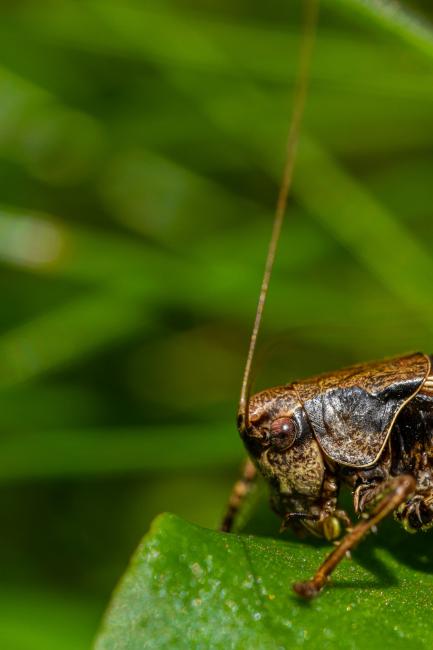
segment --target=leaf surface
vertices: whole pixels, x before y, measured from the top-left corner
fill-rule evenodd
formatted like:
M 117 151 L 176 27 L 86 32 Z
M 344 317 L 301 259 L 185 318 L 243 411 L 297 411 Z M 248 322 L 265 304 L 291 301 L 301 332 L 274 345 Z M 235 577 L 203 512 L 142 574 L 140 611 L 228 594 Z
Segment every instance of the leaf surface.
M 136 553 L 127 572 L 116 591 L 96 643 L 96 650 L 143 650 L 149 648 L 333 648 L 380 648 L 431 647 L 433 639 L 431 620 L 431 590 L 433 565 L 427 535 L 409 536 L 391 522 L 387 522 L 380 534 L 369 538 L 355 553 L 352 562 L 347 561 L 338 568 L 331 586 L 312 602 L 303 602 L 291 591 L 293 581 L 309 577 L 330 548 L 294 540 L 285 541 L 248 536 L 228 535 L 200 528 L 168 513 L 157 518 Z

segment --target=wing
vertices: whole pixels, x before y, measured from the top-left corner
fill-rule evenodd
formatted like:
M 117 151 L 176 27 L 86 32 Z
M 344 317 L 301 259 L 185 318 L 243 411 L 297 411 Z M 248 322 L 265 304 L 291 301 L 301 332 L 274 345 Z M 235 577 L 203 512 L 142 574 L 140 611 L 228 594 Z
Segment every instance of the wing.
M 374 464 L 383 450 L 396 418 L 403 407 L 415 396 L 422 386 L 430 371 L 430 358 L 426 355 L 417 353 L 408 356 L 360 365 L 324 375 L 294 384 L 317 440 L 323 451 L 332 459 L 340 463 L 356 467 L 364 467 Z

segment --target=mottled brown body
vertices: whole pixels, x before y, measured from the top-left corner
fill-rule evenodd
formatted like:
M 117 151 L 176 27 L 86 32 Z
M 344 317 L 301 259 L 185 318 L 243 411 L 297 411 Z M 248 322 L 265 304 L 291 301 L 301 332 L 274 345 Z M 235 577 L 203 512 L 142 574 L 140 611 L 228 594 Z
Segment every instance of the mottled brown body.
M 311 532 L 328 537 L 340 531 L 338 524 L 323 526 L 330 516 L 345 523 L 347 519 L 337 506 L 338 495 L 342 482 L 352 489 L 356 513 L 367 511 L 384 482 L 401 474 L 411 474 L 417 481 L 416 494 L 400 507 L 396 515 L 407 530 L 413 531 L 431 526 L 433 519 L 433 381 L 430 377 L 431 358 L 421 354 L 356 366 L 289 385 L 262 391 L 249 399 L 249 425 L 246 429 L 240 421 L 240 432 L 250 455 L 259 470 L 270 484 L 272 507 L 283 519 L 298 528 L 300 523 Z M 274 441 L 276 429 L 272 430 L 272 422 L 294 421 L 296 434 L 289 447 L 281 448 L 281 439 L 276 447 Z
M 421 353 L 357 366 L 267 390 L 250 397 L 251 370 L 275 256 L 292 179 L 300 125 L 306 96 L 308 73 L 318 14 L 318 0 L 304 2 L 305 18 L 297 85 L 295 89 L 293 113 L 288 136 L 287 153 L 260 293 L 243 376 L 238 415 L 238 428 L 251 459 L 245 464 L 242 477 L 234 487 L 221 529 L 230 531 L 236 515 L 258 472 L 262 473 L 270 485 L 272 507 L 283 518 L 283 528 L 290 524 L 298 530 L 303 528 L 332 540 L 340 536 L 343 524 L 347 532 L 310 580 L 294 584 L 295 591 L 308 599 L 320 592 L 334 569 L 350 550 L 387 515 L 393 512 L 409 532 L 428 528 L 433 523 L 433 456 L 432 451 L 433 389 L 432 358 Z M 338 508 L 339 489 L 343 483 L 352 488 L 355 510 L 362 519 L 353 528 L 346 513 Z
M 251 459 L 270 485 L 272 507 L 283 520 L 283 528 L 289 525 L 332 540 L 340 537 L 343 525 L 349 531 L 340 545 L 321 567 L 313 580 L 295 585 L 297 592 L 309 597 L 318 592 L 337 563 L 374 525 L 391 511 L 409 533 L 424 530 L 433 525 L 433 384 L 432 357 L 417 352 L 408 356 L 360 365 L 260 392 L 249 399 L 247 423 L 242 410 L 239 417 L 239 430 Z M 338 496 L 342 483 L 352 490 L 355 513 L 368 518 L 353 529 L 346 513 L 338 507 Z

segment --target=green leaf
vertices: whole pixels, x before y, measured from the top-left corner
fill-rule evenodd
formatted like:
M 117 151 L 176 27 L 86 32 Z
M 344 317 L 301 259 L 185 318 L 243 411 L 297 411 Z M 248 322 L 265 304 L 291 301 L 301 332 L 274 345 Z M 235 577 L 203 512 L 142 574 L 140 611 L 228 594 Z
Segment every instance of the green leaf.
M 433 568 L 428 537 L 422 535 L 409 537 L 395 525 L 388 521 L 379 534 L 368 538 L 355 553 L 352 562 L 346 561 L 337 569 L 332 585 L 310 604 L 301 600 L 290 590 L 293 582 L 310 576 L 329 548 L 296 541 L 280 541 L 255 537 L 223 534 L 201 528 L 168 514 L 158 517 L 137 551 L 125 576 L 116 591 L 96 643 L 95 650 L 144 650 L 148 648 L 253 648 L 270 649 L 295 647 L 344 649 L 383 648 L 431 647 L 433 640 L 431 622 L 431 575 Z
M 317 143 L 304 137 L 304 147 L 300 150 L 299 163 L 299 173 L 295 182 L 295 192 L 299 199 L 345 246 L 349 248 L 362 264 L 398 298 L 420 314 L 432 328 L 433 314 L 431 308 L 431 279 L 433 271 L 433 264 L 428 248 L 419 241 L 383 206 L 352 176 Z M 405 258 L 393 256 L 394 246 L 402 251 Z M 338 182 L 339 193 L 331 193 L 328 187 L 335 187 Z M 311 182 L 315 182 L 314 198 L 310 190 Z M 319 168 L 321 175 L 319 180 L 317 174 Z M 348 206 L 350 206 L 350 218 L 348 218 Z M 324 194 L 318 189 L 321 185 Z
M 408 7 L 402 7 L 400 3 L 381 0 L 328 0 L 328 5 L 337 7 L 341 4 L 341 8 L 348 12 L 356 11 L 356 19 L 360 16 L 364 16 L 368 25 L 374 24 L 410 44 L 412 47 L 430 58 L 433 56 L 433 32 L 430 24 L 417 15 Z

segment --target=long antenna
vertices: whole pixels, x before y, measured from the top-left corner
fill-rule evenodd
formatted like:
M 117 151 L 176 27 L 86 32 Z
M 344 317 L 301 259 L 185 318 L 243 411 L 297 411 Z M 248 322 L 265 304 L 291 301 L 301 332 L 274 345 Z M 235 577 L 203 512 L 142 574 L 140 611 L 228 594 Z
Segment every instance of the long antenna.
M 261 323 L 271 275 L 274 263 L 277 246 L 286 209 L 288 196 L 291 188 L 301 122 L 304 111 L 308 82 L 310 65 L 315 37 L 319 5 L 319 0 L 309 0 L 301 2 L 304 6 L 303 35 L 301 42 L 297 80 L 295 89 L 292 116 L 288 136 L 286 157 L 281 184 L 277 201 L 273 226 L 257 308 L 243 377 L 239 408 L 239 414 L 242 418 L 244 426 L 248 426 L 249 420 L 248 408 L 251 370 L 257 343 L 257 338 Z

